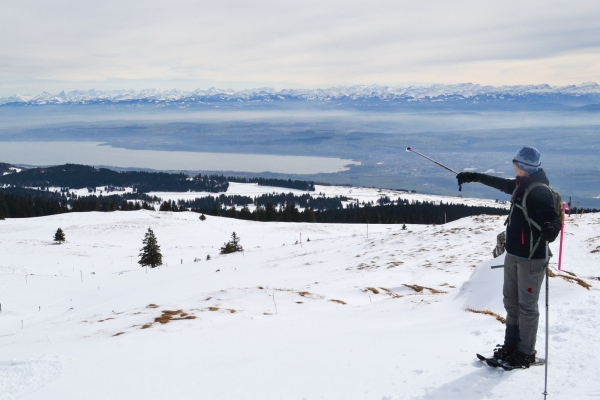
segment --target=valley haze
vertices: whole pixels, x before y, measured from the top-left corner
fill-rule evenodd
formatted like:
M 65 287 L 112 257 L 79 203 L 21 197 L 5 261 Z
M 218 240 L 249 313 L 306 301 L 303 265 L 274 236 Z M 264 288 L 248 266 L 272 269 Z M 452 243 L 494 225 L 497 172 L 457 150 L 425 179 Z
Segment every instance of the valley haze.
M 86 148 L 77 161 L 82 163 L 88 151 L 94 165 L 158 169 L 223 172 L 311 180 L 325 183 L 413 190 L 426 193 L 448 195 L 458 194 L 454 177 L 446 171 L 405 151 L 408 145 L 457 170 L 471 170 L 512 177 L 512 156 L 524 145 L 535 146 L 542 154 L 542 165 L 549 175 L 552 186 L 573 202 L 592 207 L 600 205 L 600 85 L 591 82 L 578 85 L 558 86 L 543 85 L 489 86 L 470 84 L 415 86 L 342 86 L 320 89 L 293 89 L 279 90 L 268 88 L 245 90 L 199 89 L 194 91 L 158 90 L 70 91 L 57 94 L 21 95 L 0 98 L 0 148 L 4 142 L 3 161 L 15 164 L 61 164 L 69 161 L 55 154 L 51 161 L 35 163 L 35 151 L 26 159 L 7 147 L 26 152 L 36 146 L 72 146 L 76 141 Z M 213 167 L 183 167 L 179 164 L 133 165 L 125 150 L 116 161 L 98 162 L 101 152 L 89 147 L 92 142 L 118 149 L 163 152 L 161 158 L 177 157 L 175 152 L 229 154 Z M 317 164 L 302 161 L 296 169 L 277 168 L 285 159 L 270 165 L 259 164 L 260 156 L 318 157 L 313 160 L 341 160 L 340 169 L 319 168 Z M 461 194 L 465 196 L 507 199 L 506 195 L 479 185 L 469 185 Z M 246 161 L 227 164 L 226 157 L 237 158 L 235 154 L 253 155 Z

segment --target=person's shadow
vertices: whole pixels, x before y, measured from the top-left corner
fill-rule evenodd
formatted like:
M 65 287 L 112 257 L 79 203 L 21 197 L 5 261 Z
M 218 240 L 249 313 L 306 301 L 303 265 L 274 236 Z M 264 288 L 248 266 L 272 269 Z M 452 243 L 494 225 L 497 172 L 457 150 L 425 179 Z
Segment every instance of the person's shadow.
M 469 400 L 477 400 L 489 397 L 492 388 L 499 384 L 505 379 L 503 370 L 495 369 L 485 366 L 479 361 L 475 361 L 473 365 L 477 365 L 481 367 L 477 370 L 445 384 L 438 388 L 433 390 L 418 398 L 420 400 L 454 399 Z

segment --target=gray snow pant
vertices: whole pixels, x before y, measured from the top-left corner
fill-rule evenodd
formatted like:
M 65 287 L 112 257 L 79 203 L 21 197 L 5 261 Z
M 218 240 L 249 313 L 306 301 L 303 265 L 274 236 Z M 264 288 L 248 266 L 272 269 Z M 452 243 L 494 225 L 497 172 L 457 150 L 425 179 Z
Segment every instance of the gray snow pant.
M 518 350 L 528 355 L 534 354 L 535 348 L 539 318 L 538 302 L 540 291 L 545 275 L 546 259 L 534 259 L 530 261 L 507 253 L 505 257 L 504 270 L 503 303 L 507 313 L 506 324 L 505 345 L 512 346 L 516 345 Z

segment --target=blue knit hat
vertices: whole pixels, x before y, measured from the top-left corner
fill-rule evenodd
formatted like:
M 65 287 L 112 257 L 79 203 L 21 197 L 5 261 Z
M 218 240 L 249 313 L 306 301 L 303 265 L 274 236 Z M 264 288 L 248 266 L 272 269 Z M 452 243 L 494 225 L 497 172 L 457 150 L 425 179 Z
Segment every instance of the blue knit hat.
M 541 155 L 538 150 L 530 146 L 526 146 L 521 149 L 516 155 L 513 160 L 513 163 L 520 169 L 529 173 L 533 172 L 538 169 L 541 164 Z

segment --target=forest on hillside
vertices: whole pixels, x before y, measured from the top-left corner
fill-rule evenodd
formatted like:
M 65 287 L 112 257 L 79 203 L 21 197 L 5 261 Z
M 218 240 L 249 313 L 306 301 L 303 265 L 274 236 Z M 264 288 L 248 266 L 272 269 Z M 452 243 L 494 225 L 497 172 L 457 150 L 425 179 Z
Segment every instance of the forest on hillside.
M 105 187 L 132 187 L 136 193 L 161 192 L 185 192 L 189 191 L 218 193 L 227 191 L 230 182 L 255 183 L 262 186 L 272 186 L 288 188 L 306 191 L 314 191 L 314 182 L 287 179 L 259 178 L 227 177 L 220 175 L 206 175 L 200 174 L 192 176 L 182 173 L 152 172 L 142 171 L 117 171 L 106 168 L 96 168 L 91 166 L 72 164 L 40 168 L 33 168 L 14 173 L 10 164 L 0 163 L 0 185 L 40 188 L 57 187 L 75 189 Z

